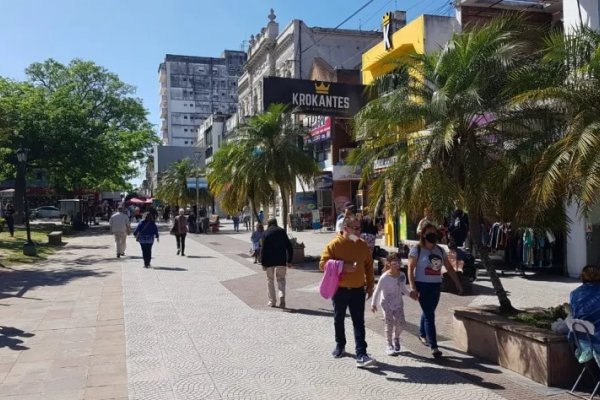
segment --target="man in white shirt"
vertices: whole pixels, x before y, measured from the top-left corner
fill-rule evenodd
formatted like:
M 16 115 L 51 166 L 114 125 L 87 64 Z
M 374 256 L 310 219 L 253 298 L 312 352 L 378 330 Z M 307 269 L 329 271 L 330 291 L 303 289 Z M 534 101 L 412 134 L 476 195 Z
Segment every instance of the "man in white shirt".
M 130 225 L 129 218 L 123 211 L 123 206 L 119 205 L 116 212 L 111 216 L 109 221 L 111 233 L 115 236 L 117 258 L 120 258 L 120 256 L 125 255 L 126 242 L 127 236 L 131 231 Z
M 339 215 L 336 221 L 336 232 L 341 233 L 343 233 L 343 224 L 344 218 L 348 217 L 354 214 L 354 204 L 350 202 L 346 202 L 343 207 L 344 211 L 344 212 Z

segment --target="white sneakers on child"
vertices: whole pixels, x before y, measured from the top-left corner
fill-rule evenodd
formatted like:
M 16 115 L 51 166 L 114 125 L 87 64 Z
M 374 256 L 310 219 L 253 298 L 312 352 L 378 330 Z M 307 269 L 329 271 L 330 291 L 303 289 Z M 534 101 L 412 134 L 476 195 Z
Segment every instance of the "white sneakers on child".
M 394 356 L 399 354 L 401 349 L 399 338 L 395 338 L 393 346 L 390 342 L 387 346 L 385 351 L 386 355 L 390 356 Z

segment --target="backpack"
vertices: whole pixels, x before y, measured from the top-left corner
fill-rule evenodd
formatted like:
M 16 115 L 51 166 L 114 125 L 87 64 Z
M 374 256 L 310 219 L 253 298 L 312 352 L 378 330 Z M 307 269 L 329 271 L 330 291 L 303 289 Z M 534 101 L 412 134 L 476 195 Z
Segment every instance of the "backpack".
M 340 260 L 328 260 L 325 265 L 323 278 L 320 284 L 320 288 L 319 290 L 322 297 L 326 299 L 330 299 L 334 296 L 337 291 L 339 284 L 340 279 L 344 266 L 344 262 Z

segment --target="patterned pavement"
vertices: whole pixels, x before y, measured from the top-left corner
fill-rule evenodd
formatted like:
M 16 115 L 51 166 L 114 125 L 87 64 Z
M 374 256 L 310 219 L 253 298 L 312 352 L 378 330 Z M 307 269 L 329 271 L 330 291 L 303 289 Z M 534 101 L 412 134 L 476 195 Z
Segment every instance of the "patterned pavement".
M 265 274 L 249 260 L 247 234 L 189 235 L 187 243 L 187 258 L 175 255 L 175 240 L 164 232 L 154 250 L 153 269 L 143 269 L 139 246 L 130 237 L 126 257 L 116 260 L 111 236 L 99 230 L 91 235 L 68 239 L 69 243 L 47 262 L 33 267 L 0 269 L 0 400 L 137 399 L 431 399 L 567 399 L 564 390 L 543 387 L 515 374 L 470 356 L 452 351 L 449 308 L 475 302 L 479 297 L 460 297 L 444 294 L 437 314 L 440 342 L 445 354 L 442 360 L 435 362 L 414 335 L 419 312 L 417 303 L 407 302 L 407 331 L 402 335 L 403 351 L 397 358 L 384 355 L 383 323 L 379 314 L 366 313 L 368 351 L 378 360 L 378 368 L 356 369 L 353 357 L 332 360 L 333 328 L 330 302 L 321 299 L 316 290 L 321 275 L 308 266 L 288 271 L 288 310 L 266 308 Z M 511 279 L 515 297 L 526 299 L 527 287 L 537 287 L 532 293 L 542 292 L 545 282 Z M 346 324 L 350 351 L 354 347 L 349 318 Z M 311 246 L 317 250 L 319 238 L 327 235 L 313 235 Z M 565 289 L 560 283 L 549 283 L 557 292 Z
M 332 359 L 329 353 L 332 347 L 332 322 L 330 316 L 314 316 L 269 309 L 259 310 L 251 308 L 223 286 L 222 282 L 255 274 L 253 270 L 199 243 L 190 240 L 186 251 L 191 258 L 176 257 L 169 239 L 163 240 L 155 250 L 154 269 L 146 270 L 136 265 L 125 265 L 123 271 L 123 289 L 130 399 L 420 399 L 503 399 L 492 391 L 477 386 L 457 374 L 421 357 L 415 356 L 407 349 L 398 357 L 385 356 L 381 351 L 384 347 L 384 338 L 368 329 L 367 334 L 371 353 L 379 362 L 378 368 L 356 369 L 353 358 Z M 350 336 L 348 349 L 354 347 Z

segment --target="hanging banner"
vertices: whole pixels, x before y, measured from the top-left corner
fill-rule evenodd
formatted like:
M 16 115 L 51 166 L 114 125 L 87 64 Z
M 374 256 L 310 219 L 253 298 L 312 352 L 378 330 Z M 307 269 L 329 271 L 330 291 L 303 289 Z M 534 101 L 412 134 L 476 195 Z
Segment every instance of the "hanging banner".
M 367 103 L 367 98 L 364 85 L 356 85 L 340 83 L 273 77 L 264 77 L 263 82 L 263 104 L 265 111 L 270 104 L 281 103 L 287 105 L 297 112 L 307 114 L 326 115 L 351 118 Z

